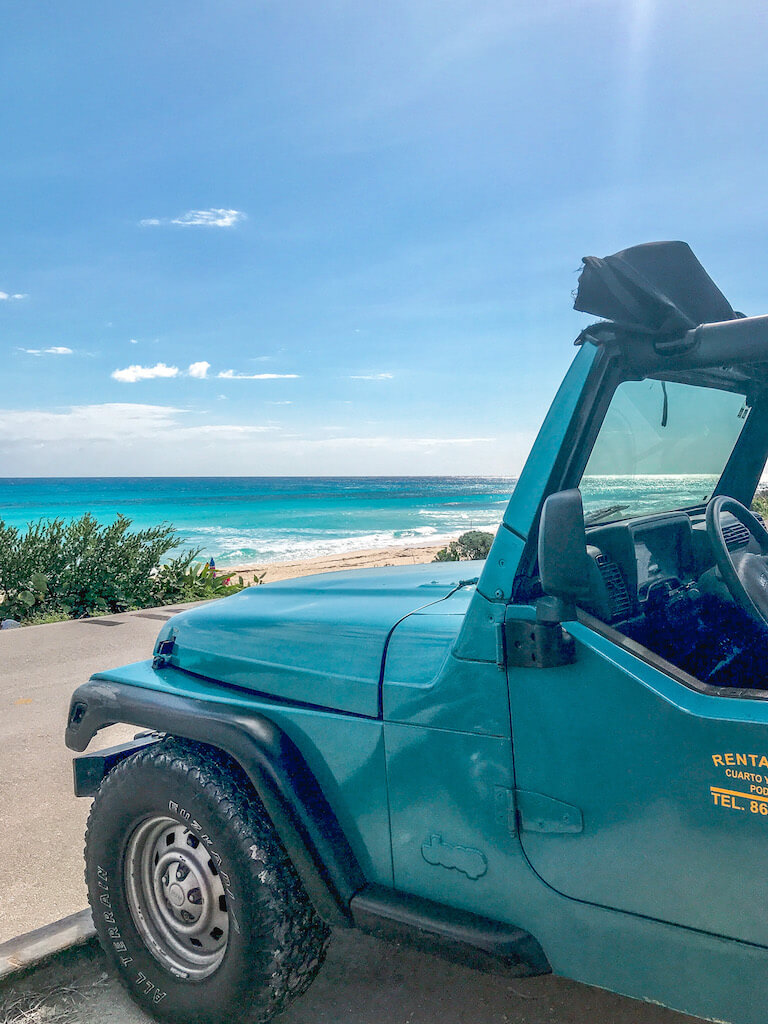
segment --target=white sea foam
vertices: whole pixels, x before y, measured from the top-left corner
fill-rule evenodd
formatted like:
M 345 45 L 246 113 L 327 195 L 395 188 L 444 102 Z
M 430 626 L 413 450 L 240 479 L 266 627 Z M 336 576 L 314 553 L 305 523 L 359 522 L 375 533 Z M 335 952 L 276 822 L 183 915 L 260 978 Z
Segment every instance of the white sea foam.
M 412 546 L 424 543 L 445 545 L 461 531 L 442 532 L 431 526 L 409 529 L 355 534 L 342 537 L 282 535 L 257 531 L 250 533 L 239 530 L 208 528 L 197 530 L 194 534 L 207 534 L 201 557 L 213 553 L 218 566 L 236 566 L 250 563 L 259 564 L 283 561 L 296 561 L 319 557 L 341 555 L 352 551 Z M 186 540 L 187 545 L 195 545 L 195 535 L 190 535 Z M 497 523 L 487 527 L 495 529 Z

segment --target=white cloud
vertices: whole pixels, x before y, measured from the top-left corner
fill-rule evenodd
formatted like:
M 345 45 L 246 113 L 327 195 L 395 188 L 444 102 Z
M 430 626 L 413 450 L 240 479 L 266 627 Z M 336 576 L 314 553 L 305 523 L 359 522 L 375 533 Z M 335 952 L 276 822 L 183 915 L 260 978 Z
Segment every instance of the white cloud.
M 25 299 L 29 296 L 24 293 L 8 293 L 4 291 L 0 291 L 0 301 L 12 301 Z
M 169 366 L 161 362 L 152 367 L 146 367 L 139 365 L 132 365 L 126 368 L 113 371 L 112 378 L 123 383 L 135 383 L 139 381 L 160 378 L 172 378 L 178 376 L 180 372 L 178 367 Z
M 140 221 L 140 226 L 159 226 L 168 224 L 186 226 L 205 226 L 230 227 L 245 219 L 247 214 L 236 209 L 218 208 L 210 208 L 206 210 L 191 210 L 175 218 L 145 218 Z
M 113 371 L 112 378 L 123 383 L 135 383 L 139 381 L 161 378 L 174 378 L 187 375 L 192 378 L 201 379 L 207 379 L 211 365 L 207 360 L 202 360 L 191 363 L 186 373 L 177 367 L 160 362 L 153 366 L 144 366 L 136 364 Z M 260 380 L 283 379 L 297 379 L 299 375 L 295 374 L 278 374 L 274 373 L 252 374 L 245 374 L 237 373 L 233 370 L 220 371 L 216 376 L 221 379 L 232 380 Z
M 218 373 L 218 378 L 223 379 L 252 380 L 292 379 L 298 379 L 300 375 L 294 374 L 277 374 L 273 373 L 251 374 L 236 373 L 232 370 L 226 370 Z
M 130 343 L 135 345 L 139 343 L 137 339 L 131 338 L 130 341 Z
M 51 445 L 74 443 L 89 445 L 103 442 L 122 445 L 140 441 L 155 442 L 160 434 L 168 445 L 176 443 L 219 438 L 223 440 L 238 440 L 276 431 L 275 425 L 204 424 L 187 426 L 178 418 L 188 414 L 183 410 L 173 407 L 134 403 L 106 403 L 97 405 L 73 406 L 63 411 L 27 410 L 0 410 L 0 443 Z
M 265 475 L 283 475 L 287 470 L 298 475 L 428 474 L 471 473 L 517 473 L 530 447 L 534 432 L 490 438 L 383 435 L 317 438 L 316 434 L 296 434 L 267 419 L 254 423 L 221 423 L 209 412 L 206 419 L 192 411 L 168 405 L 118 402 L 47 409 L 0 409 L 0 456 L 10 476 L 103 475 L 237 475 L 252 466 Z
M 118 442 L 139 438 L 154 439 L 158 432 L 174 426 L 176 409 L 169 407 L 124 403 L 106 403 L 100 405 L 74 406 L 63 412 L 54 412 L 36 409 L 24 410 L 0 410 L 0 442 L 50 444 L 73 442 Z
M 305 442 L 312 445 L 323 447 L 354 447 L 384 448 L 388 450 L 397 450 L 406 451 L 430 448 L 474 445 L 494 442 L 498 439 L 491 437 L 475 437 L 413 438 L 389 436 L 367 437 L 350 437 L 340 436 L 335 438 L 315 439 Z
M 64 346 L 54 346 L 44 349 L 20 349 L 24 352 L 31 355 L 38 356 L 46 354 L 55 355 L 69 355 L 73 354 L 73 350 L 71 348 Z
M 259 425 L 205 424 L 191 427 L 178 427 L 173 432 L 173 438 L 181 440 L 199 438 L 218 438 L 226 440 L 236 440 L 250 437 L 254 435 L 275 432 L 279 428 L 271 424 Z
M 377 381 L 393 380 L 394 374 L 387 372 L 382 372 L 380 373 L 376 373 L 360 375 L 352 375 L 348 378 L 352 380 Z
M 206 210 L 197 210 L 189 211 L 180 217 L 174 219 L 171 223 L 182 225 L 202 225 L 224 227 L 230 227 L 244 219 L 246 215 L 241 211 L 230 209 L 213 208 Z
M 245 440 L 268 434 L 278 435 L 271 443 L 281 443 L 289 436 L 296 439 L 301 449 L 308 450 L 320 448 L 380 449 L 404 452 L 430 448 L 442 448 L 496 442 L 494 437 L 454 437 L 342 436 L 320 439 L 283 434 L 277 425 L 269 422 L 261 424 L 230 424 L 206 423 L 187 425 L 182 419 L 190 415 L 189 411 L 177 407 L 142 403 L 116 402 L 90 405 L 72 406 L 59 411 L 0 409 L 0 444 L 30 443 L 51 444 L 74 442 L 88 444 L 96 442 L 127 444 L 141 440 L 156 441 L 160 433 L 167 445 L 194 440 Z

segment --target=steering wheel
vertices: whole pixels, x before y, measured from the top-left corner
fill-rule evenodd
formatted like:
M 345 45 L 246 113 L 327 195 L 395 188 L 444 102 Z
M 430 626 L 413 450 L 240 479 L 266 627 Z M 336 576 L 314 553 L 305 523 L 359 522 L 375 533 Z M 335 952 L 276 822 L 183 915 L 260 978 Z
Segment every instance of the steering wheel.
M 768 532 L 751 512 L 738 501 L 725 495 L 720 495 L 711 499 L 706 508 L 706 528 L 716 563 L 723 581 L 736 603 L 755 620 L 768 627 Z M 728 550 L 722 529 L 721 516 L 725 512 L 730 513 L 746 528 L 759 547 L 761 553 L 757 554 L 742 550 L 732 552 Z

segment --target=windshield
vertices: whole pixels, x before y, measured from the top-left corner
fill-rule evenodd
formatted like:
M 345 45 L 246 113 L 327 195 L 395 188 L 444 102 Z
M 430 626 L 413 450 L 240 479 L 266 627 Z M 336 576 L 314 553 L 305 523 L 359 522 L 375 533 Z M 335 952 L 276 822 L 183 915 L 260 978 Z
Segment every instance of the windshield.
M 654 380 L 624 382 L 617 388 L 598 436 L 580 484 L 587 522 L 605 522 L 705 504 L 713 492 L 749 414 L 744 395 L 704 387 Z

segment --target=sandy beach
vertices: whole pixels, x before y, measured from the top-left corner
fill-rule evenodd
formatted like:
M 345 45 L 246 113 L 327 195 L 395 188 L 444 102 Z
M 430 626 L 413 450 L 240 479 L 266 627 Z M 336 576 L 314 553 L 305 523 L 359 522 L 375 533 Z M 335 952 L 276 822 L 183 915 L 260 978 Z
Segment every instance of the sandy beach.
M 303 576 L 350 569 L 368 568 L 432 562 L 439 550 L 447 545 L 447 540 L 441 543 L 429 545 L 423 544 L 411 546 L 393 546 L 381 549 L 366 549 L 296 561 L 251 564 L 223 570 L 235 577 L 241 575 L 246 583 L 252 583 L 255 576 L 263 577 L 264 583 Z

